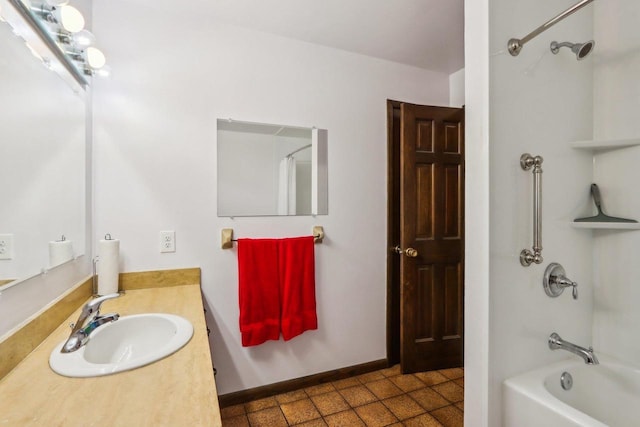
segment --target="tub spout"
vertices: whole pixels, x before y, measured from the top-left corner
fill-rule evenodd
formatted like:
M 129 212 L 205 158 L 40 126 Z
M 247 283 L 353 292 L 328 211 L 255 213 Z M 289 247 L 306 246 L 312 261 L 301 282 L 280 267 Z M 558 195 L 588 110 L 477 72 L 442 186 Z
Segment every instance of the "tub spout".
M 561 349 L 566 350 L 583 358 L 586 364 L 593 365 L 600 364 L 596 356 L 593 351 L 593 347 L 585 348 L 577 345 L 563 340 L 558 334 L 554 332 L 549 336 L 548 343 L 550 349 L 552 350 Z

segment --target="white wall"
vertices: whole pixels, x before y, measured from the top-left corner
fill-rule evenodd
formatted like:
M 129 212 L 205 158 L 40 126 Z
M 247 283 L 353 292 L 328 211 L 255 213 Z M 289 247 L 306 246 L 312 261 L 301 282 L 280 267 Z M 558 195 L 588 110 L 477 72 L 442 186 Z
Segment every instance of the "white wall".
M 472 372 L 469 387 L 481 392 L 481 398 L 488 400 L 486 409 L 475 403 L 465 415 L 468 425 L 501 425 L 501 382 L 510 376 L 567 357 L 567 353 L 549 351 L 546 338 L 554 331 L 567 339 L 580 344 L 590 344 L 593 291 L 591 272 L 591 233 L 571 228 L 570 222 L 586 202 L 591 175 L 591 156 L 568 148 L 567 142 L 590 137 L 592 110 L 592 71 L 591 58 L 578 63 L 567 51 L 555 56 L 548 51 L 551 40 L 589 39 L 592 31 L 591 11 L 583 11 L 528 43 L 517 58 L 505 52 L 509 38 L 523 36 L 562 10 L 557 1 L 507 0 L 489 0 L 487 20 L 483 23 L 471 23 L 470 19 L 483 19 L 482 4 L 467 11 L 467 40 L 474 39 L 466 51 L 467 110 L 482 115 L 488 103 L 488 134 L 484 128 L 487 124 L 476 120 L 467 124 L 468 146 L 488 144 L 489 158 L 485 158 L 483 148 L 476 148 L 477 158 L 469 158 L 467 200 L 478 200 L 482 217 L 467 224 L 469 230 L 476 223 L 483 228 L 484 200 L 487 187 L 475 182 L 486 183 L 485 167 L 489 169 L 489 233 L 486 237 L 480 229 L 474 236 L 489 238 L 482 243 L 472 242 L 475 252 L 468 257 L 471 267 L 467 267 L 467 287 L 478 299 L 467 306 L 466 319 L 488 319 L 488 325 L 473 327 L 466 342 L 479 344 L 479 349 L 464 348 L 482 359 L 487 357 L 488 373 L 481 364 Z M 519 158 L 524 152 L 544 156 L 542 235 L 544 264 L 527 267 L 520 266 L 519 252 L 532 246 L 532 174 L 520 169 Z M 580 299 L 574 302 L 568 292 L 556 299 L 547 298 L 541 286 L 544 268 L 552 261 L 561 262 L 572 279 L 580 283 Z M 487 54 L 481 41 L 489 33 L 489 58 L 488 93 L 483 93 L 484 59 Z M 481 260 L 483 250 L 488 251 L 489 279 L 485 282 L 486 267 Z M 488 340 L 488 354 L 482 347 L 482 340 Z M 467 203 L 468 218 L 475 205 Z M 473 289 L 475 278 L 480 289 Z M 467 401 L 473 398 L 467 389 Z
M 449 75 L 449 105 L 455 107 L 462 107 L 465 103 L 465 69 L 463 68 Z
M 201 8 L 149 7 L 147 3 L 118 0 L 94 5 L 95 31 L 113 68 L 112 77 L 95 82 L 95 125 L 96 235 L 109 233 L 120 240 L 124 271 L 200 266 L 211 331 L 211 346 L 220 394 L 386 358 L 386 194 L 387 166 L 386 99 L 436 105 L 448 105 L 448 76 L 340 51 L 219 24 L 203 14 Z M 255 122 L 278 123 L 328 129 L 329 139 L 329 215 L 314 217 L 217 218 L 216 213 L 216 144 L 215 119 L 229 117 Z M 323 225 L 327 238 L 316 249 L 319 330 L 306 333 L 289 342 L 270 342 L 254 348 L 241 348 L 238 327 L 237 275 L 236 250 L 220 250 L 220 228 L 233 227 L 236 236 L 263 237 L 309 235 L 313 225 Z M 158 231 L 176 229 L 177 253 L 159 254 Z
M 489 175 L 489 41 L 488 0 L 465 0 L 465 7 L 465 129 L 465 205 L 467 214 L 465 216 L 465 343 L 464 350 L 465 384 L 464 390 L 465 398 L 464 425 L 474 427 L 488 427 L 489 411 L 488 401 L 489 397 L 488 381 L 489 369 Z
M 595 2 L 595 38 L 596 42 L 594 77 L 594 137 L 598 139 L 640 138 L 640 122 L 637 117 L 640 95 L 640 34 L 636 28 L 640 18 L 640 4 L 633 0 L 621 0 L 616 2 Z M 636 262 L 640 240 L 640 231 L 615 231 L 599 230 L 594 232 L 595 285 L 594 334 L 595 350 L 613 355 L 636 366 L 640 365 L 640 344 L 633 334 L 640 326 L 640 312 L 637 307 L 640 300 L 640 265 Z M 638 197 L 637 184 L 640 180 L 640 146 L 604 152 L 595 156 L 594 171 L 594 180 L 600 187 L 605 214 L 640 220 L 640 197 Z

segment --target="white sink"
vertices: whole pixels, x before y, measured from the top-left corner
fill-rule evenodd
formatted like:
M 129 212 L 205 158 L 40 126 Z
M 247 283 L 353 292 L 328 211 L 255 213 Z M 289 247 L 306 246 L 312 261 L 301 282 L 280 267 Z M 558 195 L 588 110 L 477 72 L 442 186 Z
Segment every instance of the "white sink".
M 71 377 L 91 377 L 107 375 L 140 367 L 157 361 L 175 352 L 185 345 L 191 338 L 193 334 L 193 327 L 187 319 L 176 315 L 159 313 L 149 313 L 122 317 L 118 320 L 99 327 L 91 333 L 89 341 L 78 350 L 70 353 L 60 353 L 64 342 L 60 343 L 52 352 L 49 359 L 49 363 L 52 370 L 61 375 Z

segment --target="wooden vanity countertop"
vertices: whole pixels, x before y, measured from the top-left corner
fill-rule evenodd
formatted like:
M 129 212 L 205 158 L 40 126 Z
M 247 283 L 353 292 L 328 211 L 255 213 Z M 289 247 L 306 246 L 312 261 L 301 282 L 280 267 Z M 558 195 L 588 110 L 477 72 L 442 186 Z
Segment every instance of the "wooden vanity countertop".
M 107 376 L 87 378 L 70 378 L 58 375 L 51 370 L 48 363 L 49 356 L 54 347 L 68 337 L 70 330 L 68 324 L 77 320 L 80 309 L 75 312 L 7 375 L 0 382 L 0 426 L 111 426 L 221 426 L 220 414 L 204 315 L 200 285 L 192 285 L 130 290 L 118 298 L 103 302 L 101 313 L 118 312 L 121 316 L 152 312 L 172 313 L 185 317 L 193 324 L 194 334 L 189 343 L 175 353 L 159 361 L 140 368 Z

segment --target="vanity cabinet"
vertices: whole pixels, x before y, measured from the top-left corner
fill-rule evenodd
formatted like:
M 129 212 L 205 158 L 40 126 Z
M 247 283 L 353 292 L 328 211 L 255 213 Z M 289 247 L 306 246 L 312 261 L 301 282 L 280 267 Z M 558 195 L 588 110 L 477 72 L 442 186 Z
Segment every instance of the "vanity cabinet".
M 48 361 L 51 351 L 70 334 L 68 324 L 78 319 L 79 309 L 74 312 L 34 350 L 0 381 L 0 420 L 2 425 L 29 426 L 55 425 L 68 427 L 92 425 L 119 426 L 222 426 L 204 313 L 198 269 L 133 274 L 133 278 L 126 277 L 129 273 L 121 274 L 121 283 L 126 291 L 122 297 L 104 302 L 102 310 L 116 312 L 123 316 L 155 312 L 175 314 L 190 320 L 194 330 L 192 338 L 183 348 L 159 361 L 136 369 L 106 376 L 86 378 L 69 378 L 56 374 L 50 369 Z M 153 288 L 142 282 L 152 282 Z M 187 273 L 190 278 L 180 280 Z

